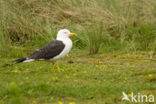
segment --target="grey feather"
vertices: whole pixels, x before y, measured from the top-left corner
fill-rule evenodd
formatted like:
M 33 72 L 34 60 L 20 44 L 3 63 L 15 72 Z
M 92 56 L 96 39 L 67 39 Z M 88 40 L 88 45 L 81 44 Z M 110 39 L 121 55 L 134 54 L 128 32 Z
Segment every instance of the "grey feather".
M 29 56 L 28 55 L 27 59 L 33 59 L 37 60 L 42 59 L 50 59 L 60 54 L 63 50 L 65 46 L 66 45 L 62 43 L 64 42 L 57 40 L 55 40 L 51 42 L 39 49 L 34 52 Z

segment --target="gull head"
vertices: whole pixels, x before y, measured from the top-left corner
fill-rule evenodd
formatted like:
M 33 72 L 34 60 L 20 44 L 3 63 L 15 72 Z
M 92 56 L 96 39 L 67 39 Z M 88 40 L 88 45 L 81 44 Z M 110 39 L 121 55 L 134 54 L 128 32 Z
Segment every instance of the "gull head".
M 68 38 L 72 36 L 78 36 L 74 33 L 72 33 L 67 29 L 62 29 L 58 31 L 57 35 L 57 39 L 62 38 Z

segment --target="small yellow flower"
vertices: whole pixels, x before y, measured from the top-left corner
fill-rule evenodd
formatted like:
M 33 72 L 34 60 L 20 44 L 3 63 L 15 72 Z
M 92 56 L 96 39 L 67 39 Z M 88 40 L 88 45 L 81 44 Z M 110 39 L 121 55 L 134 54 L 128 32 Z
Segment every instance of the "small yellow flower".
M 21 71 L 17 69 L 16 69 L 12 71 L 15 73 L 19 73 Z
M 58 104 L 63 104 L 63 102 L 59 101 Z
M 37 103 L 34 99 L 33 104 L 37 104 Z
M 98 62 L 101 64 L 104 62 L 100 61 Z
M 28 71 L 31 69 L 26 69 Z
M 69 79 L 71 77 L 67 75 L 66 74 L 66 78 Z
M 125 79 L 126 80 L 127 80 L 126 76 Z
M 151 77 L 154 75 L 150 74 L 147 76 Z
M 55 79 L 57 80 L 58 78 L 56 75 Z
M 75 74 L 74 72 L 73 76 L 77 76 L 76 72 Z
M 56 77 L 52 77 L 52 79 L 50 79 L 55 81 L 58 80 L 58 79 L 57 75 Z
M 131 94 L 128 94 L 128 97 L 131 97 Z
M 65 69 L 61 69 L 61 71 L 65 71 Z
M 29 79 L 29 77 L 26 77 L 26 79 Z
M 68 104 L 77 104 L 75 102 L 71 102 Z
M 78 82 L 79 81 L 75 79 L 74 82 Z
M 101 69 L 106 69 L 106 65 L 100 65 Z
M 87 74 L 87 71 L 83 71 L 84 74 Z
M 121 76 L 118 78 L 121 79 L 123 77 Z

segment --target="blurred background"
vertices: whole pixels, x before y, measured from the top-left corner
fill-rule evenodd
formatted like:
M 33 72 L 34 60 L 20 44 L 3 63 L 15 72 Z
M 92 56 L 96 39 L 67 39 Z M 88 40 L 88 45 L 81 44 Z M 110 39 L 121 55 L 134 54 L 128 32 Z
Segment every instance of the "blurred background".
M 10 56 L 15 56 L 18 54 L 14 54 L 19 50 L 18 52 L 20 56 L 23 56 L 22 53 L 25 49 L 29 51 L 28 49 L 35 49 L 42 46 L 55 38 L 58 30 L 64 28 L 66 28 L 73 32 L 77 33 L 78 37 L 73 39 L 74 43 L 74 49 L 88 50 L 88 53 L 93 54 L 100 52 L 128 51 L 156 51 L 156 0 L 6 0 L 1 0 L 0 3 L 0 54 L 3 56 L 7 56 L 11 49 Z M 2 47 L 8 47 L 7 49 Z

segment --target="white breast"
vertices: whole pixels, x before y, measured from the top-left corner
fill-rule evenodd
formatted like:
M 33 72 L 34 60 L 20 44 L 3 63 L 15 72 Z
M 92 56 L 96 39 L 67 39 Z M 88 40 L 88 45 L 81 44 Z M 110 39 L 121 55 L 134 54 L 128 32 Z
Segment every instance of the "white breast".
M 72 47 L 72 40 L 71 42 L 70 38 L 61 38 L 63 39 L 59 38 L 61 39 L 56 39 L 59 40 L 63 41 L 64 45 L 65 43 L 65 48 L 63 50 L 60 54 L 56 56 L 52 59 L 50 60 L 56 60 L 65 56 L 68 54 Z

